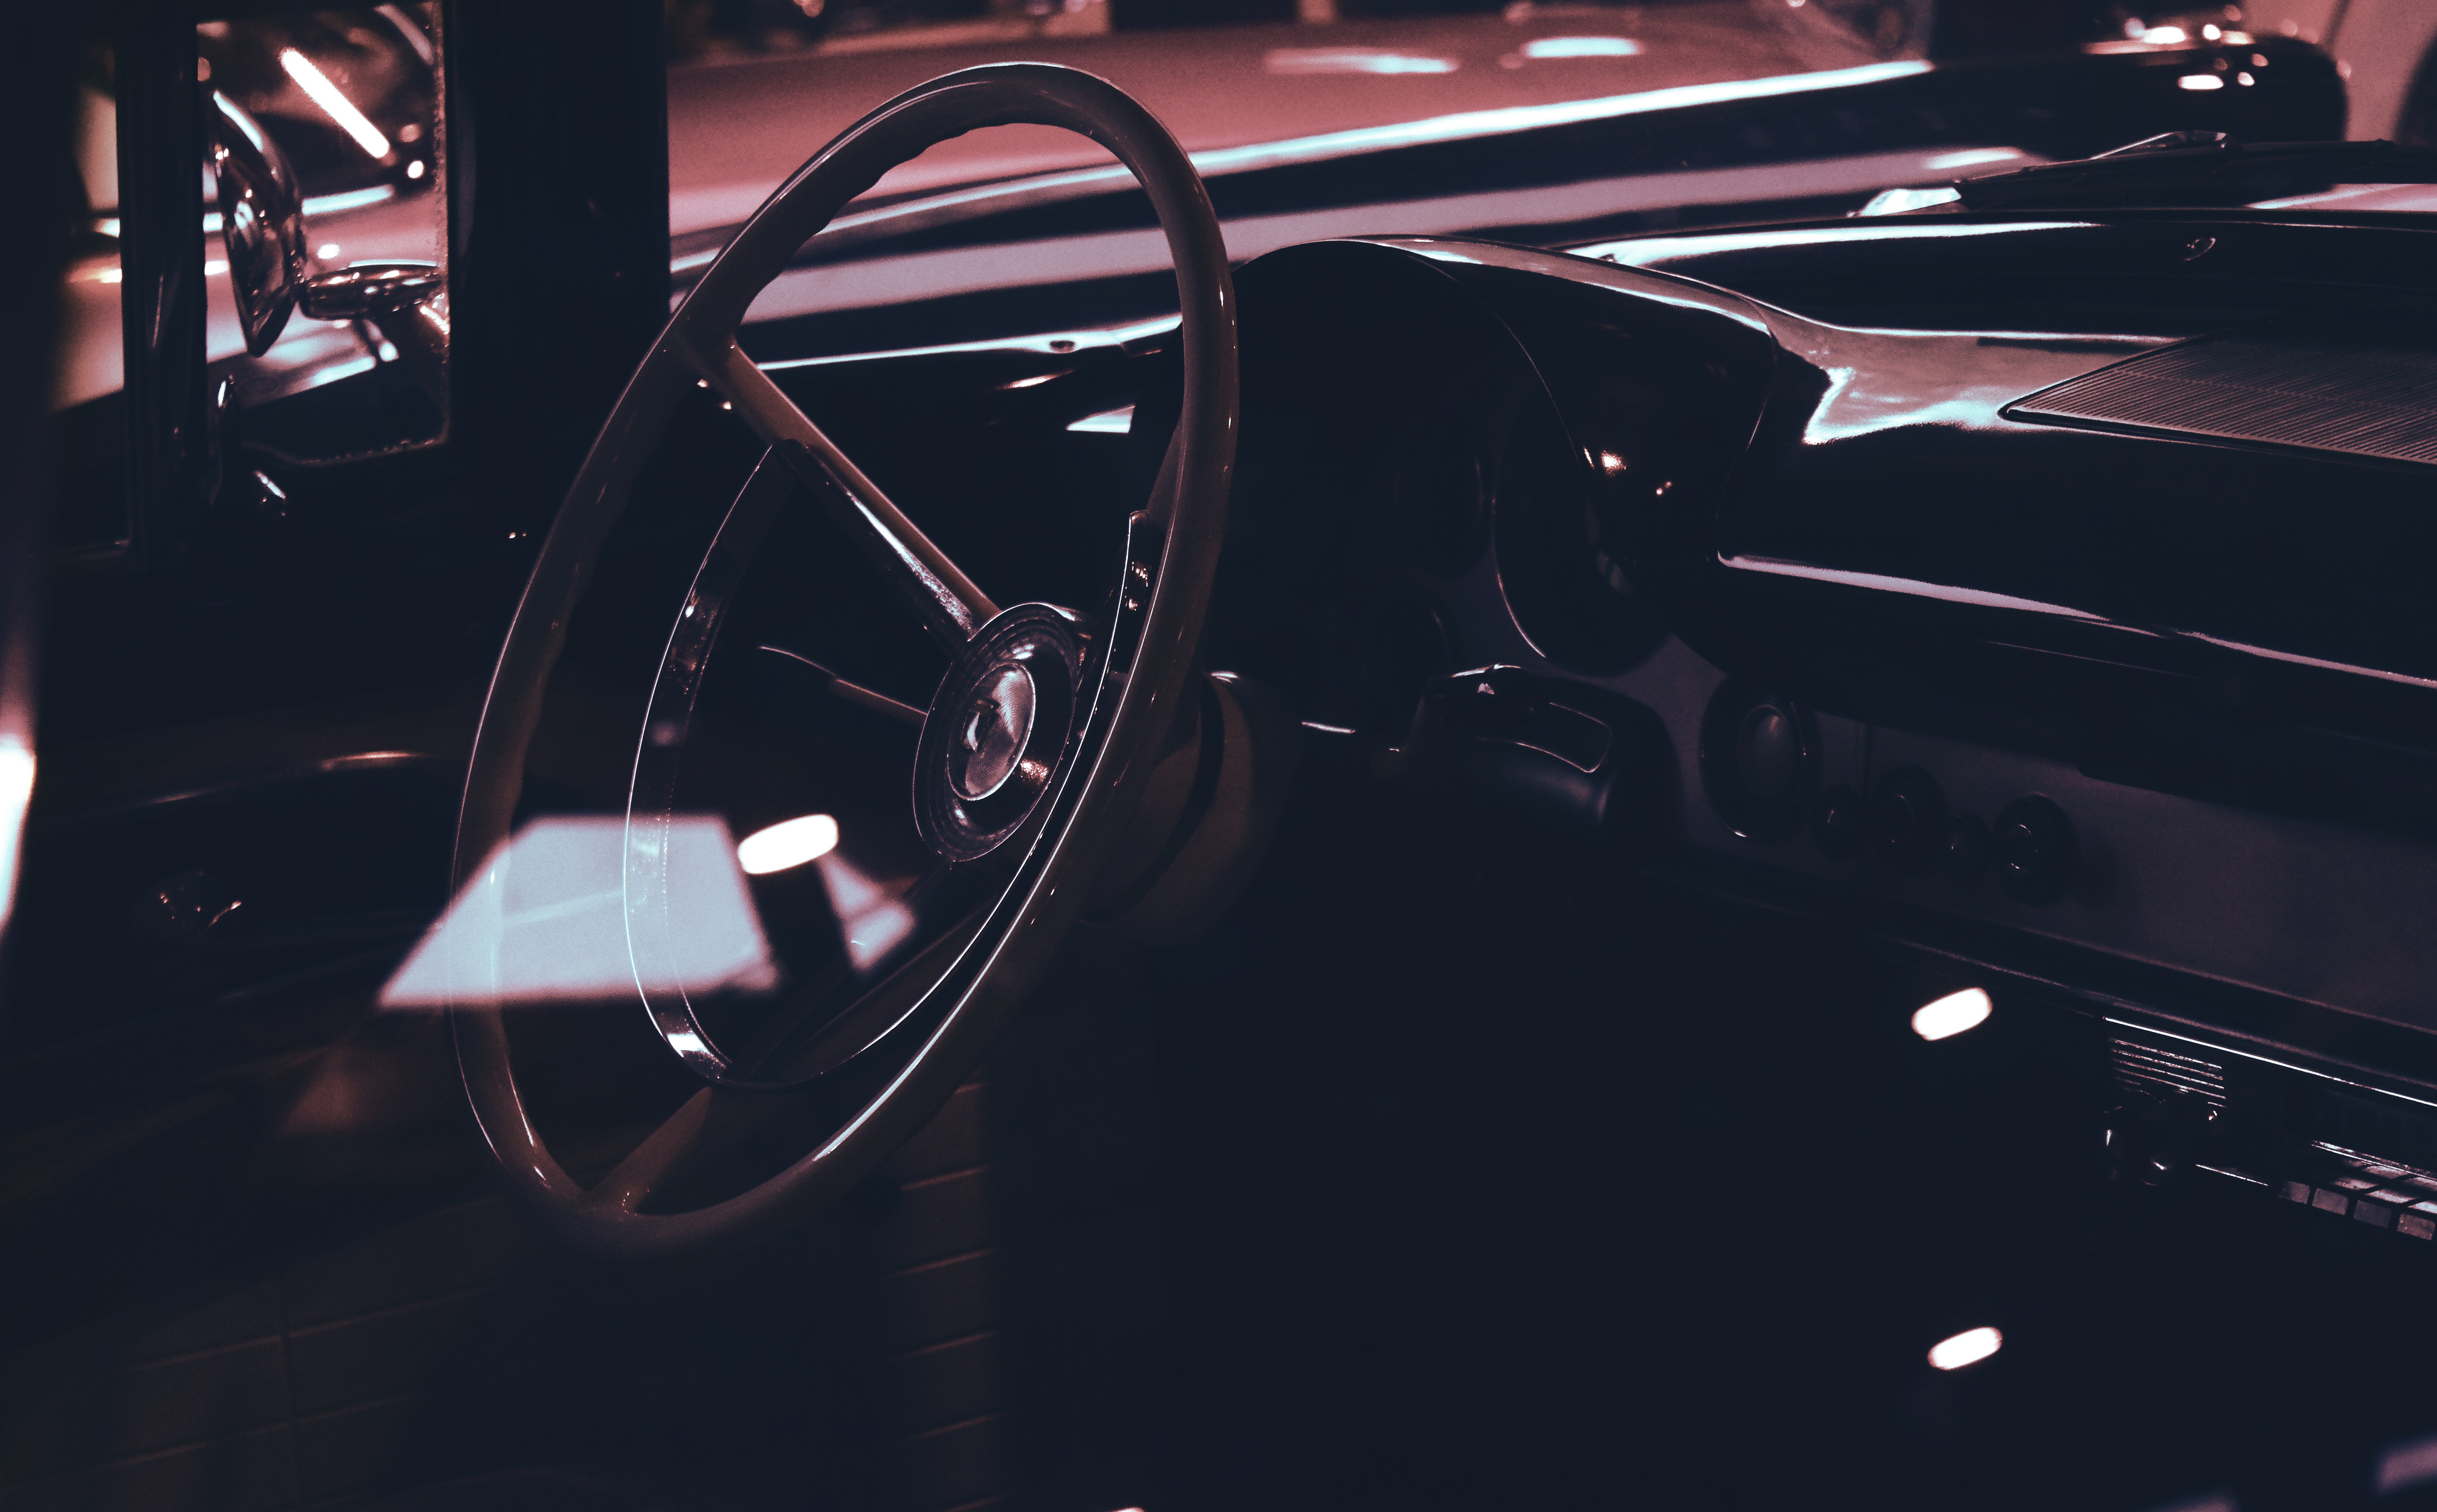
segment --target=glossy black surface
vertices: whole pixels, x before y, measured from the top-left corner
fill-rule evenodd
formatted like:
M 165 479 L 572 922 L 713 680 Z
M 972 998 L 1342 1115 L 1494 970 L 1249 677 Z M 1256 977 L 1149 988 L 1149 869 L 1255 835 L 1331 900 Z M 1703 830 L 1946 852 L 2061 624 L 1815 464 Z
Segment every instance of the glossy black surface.
M 2409 222 L 2347 229 L 2212 218 L 2206 256 L 2185 258 L 2196 226 L 2137 212 L 2078 222 L 1931 218 L 1603 243 L 1590 263 L 1474 243 L 1419 240 L 1282 253 L 1246 275 L 1339 291 L 1320 331 L 1353 328 L 1411 257 L 1467 290 L 1528 355 L 1562 426 L 1539 475 L 1504 466 L 1492 488 L 1493 537 L 1468 566 L 1425 565 L 1366 597 L 1376 625 L 1401 624 L 1415 588 L 1434 601 L 1454 664 L 1516 659 L 1649 701 L 1675 744 L 1674 792 L 1695 854 L 1745 858 L 1882 905 L 1955 911 L 2253 983 L 2339 1010 L 2422 1024 L 2402 914 L 2339 939 L 2284 910 L 2309 895 L 2400 898 L 2426 859 L 2428 643 L 2409 586 L 2429 540 L 2423 468 L 2185 434 L 2098 433 L 2017 416 L 2015 400 L 2073 376 L 2246 323 L 2359 343 L 2370 302 L 2391 311 L 2369 351 L 2419 350 L 2408 309 L 2428 293 Z M 1798 814 L 1811 843 L 1772 851 L 1787 833 L 1748 793 L 1759 768 L 1731 726 L 1766 700 L 1819 729 Z M 1642 616 L 1676 639 L 1594 646 L 1552 633 L 1541 587 L 1569 573 L 1598 591 L 1573 602 Z M 1376 443 L 1351 424 L 1322 444 L 1295 440 L 1301 476 L 1323 479 Z M 2288 847 L 2301 893 L 2259 869 L 2265 847 Z M 1739 284 L 1762 298 L 1632 270 L 1633 263 Z M 1292 363 L 1363 363 L 1324 341 L 1301 348 Z M 1881 801 L 1907 781 L 1920 788 L 1900 817 Z M 2323 278 L 2339 245 L 2359 283 Z M 1454 300 L 1428 329 L 1478 319 Z M 1254 445 L 1247 485 L 1271 465 Z M 2265 907 L 2277 924 L 2233 923 Z

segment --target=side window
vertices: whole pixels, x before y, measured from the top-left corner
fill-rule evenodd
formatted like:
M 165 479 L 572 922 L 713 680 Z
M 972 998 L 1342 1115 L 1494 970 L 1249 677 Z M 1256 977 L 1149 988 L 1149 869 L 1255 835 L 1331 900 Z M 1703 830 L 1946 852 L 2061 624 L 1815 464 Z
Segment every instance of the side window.
M 201 136 L 200 276 L 213 462 L 205 509 L 216 515 L 278 514 L 313 471 L 335 462 L 424 447 L 446 431 L 447 327 L 446 197 L 435 4 L 410 0 L 367 9 L 289 12 L 198 23 L 194 45 Z M 63 339 L 54 394 L 65 497 L 58 544 L 72 552 L 106 551 L 129 537 L 120 136 L 113 38 L 98 30 L 86 45 L 77 97 L 77 155 L 86 203 L 66 277 Z
M 211 177 L 206 186 L 204 271 L 211 289 L 205 345 L 216 405 L 223 413 L 222 454 L 237 453 L 227 487 L 278 492 L 282 471 L 430 442 L 445 429 L 447 331 L 445 222 L 436 40 L 431 5 L 414 2 L 358 9 L 296 12 L 198 24 L 197 43 Z

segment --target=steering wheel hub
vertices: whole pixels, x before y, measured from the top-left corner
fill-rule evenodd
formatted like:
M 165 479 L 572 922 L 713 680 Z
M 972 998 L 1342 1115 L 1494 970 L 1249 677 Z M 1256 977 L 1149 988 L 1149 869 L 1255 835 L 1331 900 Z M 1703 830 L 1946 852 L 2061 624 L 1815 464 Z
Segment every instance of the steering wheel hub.
M 1047 790 L 1076 723 L 1076 696 L 1085 648 L 1077 617 L 1052 606 L 1032 604 L 1010 607 L 984 625 L 956 656 L 933 702 L 917 749 L 914 800 L 918 833 L 936 853 L 953 862 L 976 860 L 991 853 L 1022 827 Z

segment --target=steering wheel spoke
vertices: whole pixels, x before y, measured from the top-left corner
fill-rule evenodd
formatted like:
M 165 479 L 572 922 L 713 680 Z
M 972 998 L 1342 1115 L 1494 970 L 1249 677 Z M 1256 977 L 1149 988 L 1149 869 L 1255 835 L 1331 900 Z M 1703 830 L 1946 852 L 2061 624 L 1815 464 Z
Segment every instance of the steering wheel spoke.
M 732 340 L 701 367 L 704 376 L 798 479 L 825 506 L 911 606 L 928 632 L 952 653 L 997 613 L 997 606 L 746 356 Z

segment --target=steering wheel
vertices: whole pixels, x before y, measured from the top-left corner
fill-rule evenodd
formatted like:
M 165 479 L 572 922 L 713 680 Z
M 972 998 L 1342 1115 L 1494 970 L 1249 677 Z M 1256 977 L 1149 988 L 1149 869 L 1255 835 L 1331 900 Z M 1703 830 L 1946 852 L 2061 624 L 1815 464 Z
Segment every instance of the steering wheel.
M 811 159 L 762 205 L 681 304 L 622 392 L 548 532 L 497 663 L 472 754 L 454 856 L 460 894 L 505 852 L 550 682 L 607 538 L 680 405 L 717 396 L 765 448 L 701 560 L 674 623 L 637 739 L 621 862 L 628 969 L 659 1038 L 704 1083 L 676 1114 L 588 1186 L 568 1173 L 536 1131 L 498 1000 L 452 1001 L 449 1013 L 470 1105 L 512 1194 L 548 1228 L 581 1250 L 634 1257 L 690 1253 L 750 1239 L 839 1197 L 933 1116 L 966 1076 L 1080 914 L 1141 885 L 1176 842 L 1196 751 L 1241 711 L 1217 708 L 1195 661 L 1223 532 L 1239 399 L 1234 291 L 1218 222 L 1190 160 L 1151 113 L 1106 80 L 1065 67 L 1014 62 L 969 69 L 924 83 L 871 112 Z M 929 146 L 990 125 L 1056 125 L 1095 139 L 1125 164 L 1148 192 L 1172 253 L 1182 308 L 1183 410 L 1155 484 L 1107 563 L 1105 605 L 996 604 L 867 477 L 737 344 L 749 304 L 847 202 Z M 889 812 L 809 814 L 770 829 L 818 864 L 735 870 L 729 830 L 707 852 L 689 804 L 709 765 L 719 690 L 791 678 L 781 700 L 818 706 L 801 717 L 872 724 L 847 744 L 880 749 L 913 723 L 910 833 L 900 784 Z M 785 645 L 750 643 L 817 598 L 787 574 L 840 569 L 869 588 L 876 577 L 949 663 L 926 712 L 891 700 Z M 702 950 L 698 903 L 743 885 L 770 933 L 775 967 L 710 981 L 685 961 Z M 698 1179 L 722 1153 L 777 1137 L 792 1164 L 739 1191 Z

